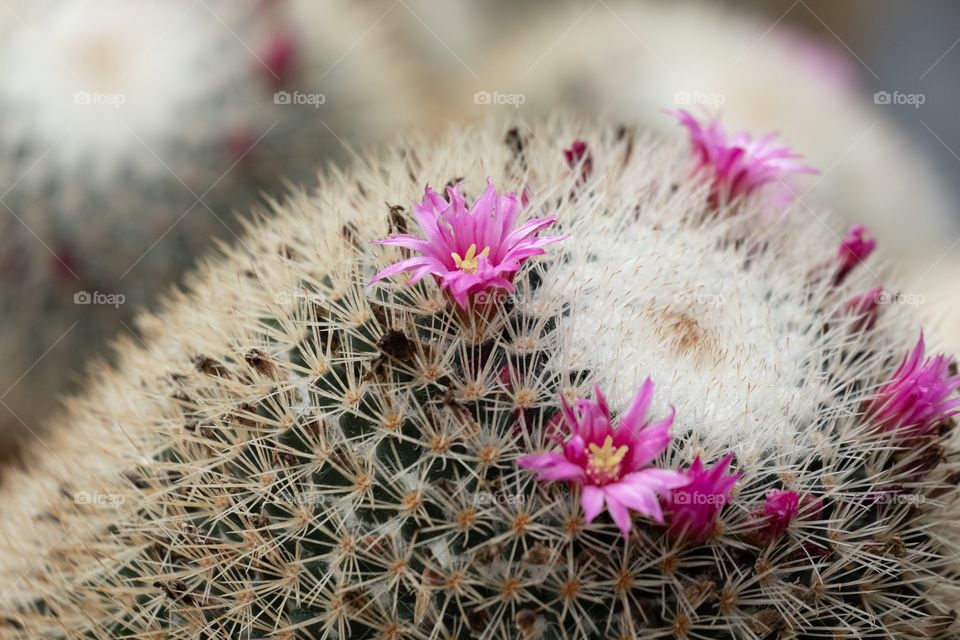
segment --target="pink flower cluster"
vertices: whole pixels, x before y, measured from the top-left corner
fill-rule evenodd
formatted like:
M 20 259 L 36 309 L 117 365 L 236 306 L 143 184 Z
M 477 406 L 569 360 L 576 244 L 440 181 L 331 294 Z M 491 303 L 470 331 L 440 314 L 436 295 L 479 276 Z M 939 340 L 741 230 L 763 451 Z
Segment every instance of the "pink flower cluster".
M 394 234 L 376 244 L 400 246 L 419 254 L 402 260 L 381 271 L 373 278 L 375 282 L 404 271 L 412 272 L 407 284 L 413 284 L 427 275 L 433 275 L 443 289 L 451 295 L 460 307 L 467 309 L 471 296 L 497 287 L 513 292 L 513 277 L 528 258 L 545 253 L 546 245 L 562 240 L 565 236 L 538 237 L 536 233 L 556 223 L 556 216 L 532 219 L 518 226 L 520 203 L 514 194 L 499 195 L 489 178 L 486 189 L 468 209 L 457 186 L 448 188 L 448 201 L 427 186 L 421 203 L 414 203 L 413 210 L 424 237 L 407 234 Z
M 671 438 L 669 430 L 674 418 L 674 413 L 652 424 L 645 418 L 653 397 L 653 383 L 647 379 L 616 426 L 612 426 L 609 408 L 599 387 L 595 387 L 595 401 L 578 400 L 572 408 L 563 398 L 562 413 L 569 435 L 560 452 L 549 452 L 523 456 L 516 461 L 519 466 L 535 471 L 541 481 L 565 480 L 581 486 L 581 502 L 586 522 L 590 523 L 606 508 L 623 535 L 627 536 L 631 528 L 630 509 L 662 523 L 664 519 L 657 495 L 687 484 L 689 480 L 681 473 L 652 466 L 653 461 L 668 447 Z
M 793 152 L 789 147 L 775 144 L 776 134 L 770 134 L 756 139 L 744 132 L 729 135 L 717 118 L 703 124 L 686 110 L 670 111 L 689 132 L 692 149 L 697 162 L 697 171 L 707 176 L 711 183 L 710 202 L 712 206 L 720 206 L 740 197 L 748 195 L 771 183 L 785 183 L 785 178 L 791 174 L 818 173 L 815 169 L 800 163 L 801 156 Z
M 547 426 L 542 437 L 558 443 L 560 449 L 520 456 L 516 464 L 534 472 L 542 482 L 562 481 L 579 488 L 579 498 L 587 525 L 606 510 L 624 537 L 630 534 L 634 512 L 666 526 L 667 535 L 684 544 L 703 544 L 716 534 L 718 518 L 743 473 L 731 471 L 732 452 L 708 467 L 698 456 L 686 470 L 659 469 L 654 462 L 669 448 L 674 412 L 654 423 L 646 418 L 653 399 L 653 383 L 647 378 L 615 426 L 600 387 L 594 387 L 594 400 L 580 399 L 572 405 L 561 397 L 562 409 Z M 545 253 L 547 245 L 563 240 L 565 236 L 538 237 L 538 233 L 556 223 L 556 216 L 535 218 L 518 225 L 521 203 L 514 194 L 499 195 L 489 178 L 484 192 L 468 207 L 457 186 L 448 188 L 446 199 L 426 186 L 423 199 L 412 207 L 423 237 L 398 233 L 376 243 L 408 249 L 409 256 L 379 272 L 371 282 L 409 271 L 408 285 L 432 274 L 443 290 L 464 310 L 479 302 L 474 296 L 498 288 L 513 292 L 515 276 L 527 259 Z M 960 411 L 960 375 L 951 374 L 951 362 L 944 354 L 926 358 L 923 333 L 914 349 L 865 404 L 865 413 L 880 429 L 897 434 L 908 447 Z M 773 135 L 756 140 L 744 133 L 729 136 L 715 119 L 704 126 L 683 110 L 674 113 L 689 131 L 700 172 L 710 172 L 710 202 L 719 206 L 793 173 L 811 173 L 787 147 L 773 145 Z M 764 545 L 781 537 L 802 513 L 818 513 L 824 505 L 818 500 L 792 491 L 775 489 L 768 492 L 762 507 L 750 515 L 760 526 L 744 538 Z M 836 259 L 815 272 L 839 286 L 875 250 L 876 242 L 862 224 L 851 227 L 838 248 Z M 856 330 L 870 330 L 874 325 L 886 292 L 879 287 L 852 298 L 844 308 Z M 580 168 L 579 185 L 589 178 L 593 163 L 587 144 L 577 141 L 563 153 L 571 169 Z M 520 378 L 518 373 L 505 366 L 499 377 L 507 388 Z
M 572 407 L 562 398 L 562 414 L 567 433 L 552 430 L 549 437 L 560 441 L 563 450 L 526 455 L 517 460 L 518 465 L 536 472 L 541 481 L 565 481 L 581 487 L 580 498 L 586 522 L 590 523 L 605 509 L 626 538 L 632 526 L 631 510 L 666 525 L 668 533 L 686 542 L 700 544 L 712 535 L 719 513 L 729 499 L 733 486 L 741 474 L 726 474 L 733 456 L 729 455 L 708 470 L 698 457 L 687 471 L 666 470 L 653 466 L 654 460 L 667 449 L 671 439 L 669 429 L 674 419 L 674 413 L 652 424 L 646 418 L 653 396 L 653 382 L 647 378 L 616 427 L 612 425 L 609 408 L 600 388 L 594 387 L 595 400 L 579 400 Z
M 912 353 L 906 356 L 891 378 L 879 388 L 866 405 L 866 413 L 882 430 L 894 432 L 904 437 L 905 442 L 909 443 L 917 437 L 930 434 L 948 418 L 960 412 L 960 399 L 953 394 L 960 386 L 960 375 L 950 375 L 951 361 L 945 354 L 925 358 L 925 341 L 922 333 Z

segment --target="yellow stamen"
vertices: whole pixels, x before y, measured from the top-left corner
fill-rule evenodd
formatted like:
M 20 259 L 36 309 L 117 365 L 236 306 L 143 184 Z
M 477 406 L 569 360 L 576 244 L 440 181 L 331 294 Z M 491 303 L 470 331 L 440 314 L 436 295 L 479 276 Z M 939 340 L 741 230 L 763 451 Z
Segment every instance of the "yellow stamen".
M 457 268 L 466 273 L 471 274 L 475 273 L 478 267 L 478 257 L 488 257 L 490 252 L 490 248 L 486 246 L 478 255 L 476 252 L 476 244 L 471 244 L 463 258 L 456 252 L 450 253 L 453 259 Z
M 621 464 L 628 452 L 628 446 L 624 445 L 614 450 L 612 436 L 607 435 L 601 448 L 594 443 L 588 444 L 589 458 L 587 473 L 594 481 L 601 484 L 619 479 Z

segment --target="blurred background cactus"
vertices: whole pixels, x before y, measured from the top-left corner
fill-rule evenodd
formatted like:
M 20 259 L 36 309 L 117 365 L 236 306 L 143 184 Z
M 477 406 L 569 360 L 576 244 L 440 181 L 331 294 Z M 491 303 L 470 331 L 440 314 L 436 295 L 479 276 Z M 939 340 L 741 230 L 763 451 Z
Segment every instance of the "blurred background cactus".
M 846 301 L 881 277 L 870 260 L 850 268 L 837 254 L 841 233 L 804 211 L 775 217 L 767 183 L 718 206 L 710 197 L 712 181 L 734 178 L 723 165 L 696 167 L 683 135 L 665 141 L 608 127 L 533 126 L 527 134 L 494 122 L 430 145 L 414 141 L 386 152 L 375 168 L 327 177 L 312 194 L 297 196 L 192 280 L 193 294 L 173 296 L 159 315 L 145 317 L 143 344 L 127 339 L 116 371 L 102 371 L 90 393 L 74 401 L 48 452 L 37 451 L 2 488 L 0 575 L 9 585 L 0 602 L 4 638 L 109 637 L 507 638 L 716 637 L 951 637 L 956 590 L 956 461 L 950 419 L 958 404 L 947 358 L 926 359 L 915 314 L 904 308 L 878 308 L 869 327 Z M 626 491 L 627 473 L 647 474 L 652 500 Z M 744 159 L 745 171 L 765 175 L 770 158 L 757 154 Z M 576 139 L 589 155 L 571 166 L 563 154 Z M 604 490 L 607 513 L 586 496 Z M 444 198 L 422 185 L 453 185 Z
M 1 54 L 7 74 L 0 86 L 0 182 L 3 186 L 0 243 L 0 295 L 5 300 L 0 316 L 0 402 L 0 441 L 28 430 L 39 432 L 41 419 L 80 373 L 87 357 L 107 355 L 107 337 L 134 331 L 132 318 L 139 305 L 150 303 L 218 239 L 235 242 L 240 223 L 232 217 L 236 210 L 248 211 L 266 194 L 282 197 L 291 182 L 311 181 L 326 161 L 351 157 L 343 138 L 358 144 L 384 136 L 384 130 L 403 123 L 404 101 L 392 84 L 402 82 L 402 65 L 373 33 L 363 48 L 344 58 L 344 51 L 368 27 L 368 14 L 346 2 L 189 2 L 148 0 L 92 2 L 45 0 L 2 7 L 6 33 Z M 388 77 L 373 83 L 360 80 L 388 70 Z M 381 91 L 393 95 L 388 108 L 380 99 Z

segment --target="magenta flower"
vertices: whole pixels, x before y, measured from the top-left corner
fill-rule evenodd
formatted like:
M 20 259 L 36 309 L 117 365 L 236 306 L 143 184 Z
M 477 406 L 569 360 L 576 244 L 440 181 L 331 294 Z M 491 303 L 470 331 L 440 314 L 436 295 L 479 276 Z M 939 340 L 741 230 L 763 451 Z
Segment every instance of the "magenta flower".
M 773 489 L 767 492 L 764 504 L 763 511 L 769 525 L 780 534 L 786 531 L 789 525 L 796 517 L 799 511 L 800 503 L 799 494 L 794 491 Z
M 787 530 L 792 522 L 804 511 L 806 515 L 814 515 L 822 511 L 823 501 L 808 494 L 801 497 L 796 491 L 774 489 L 767 492 L 763 507 L 751 515 L 756 523 L 757 529 L 748 535 L 748 539 L 758 544 L 765 544 L 782 536 Z
M 789 147 L 773 144 L 777 134 L 772 133 L 757 139 L 744 132 L 728 134 L 717 118 L 704 125 L 688 112 L 682 109 L 668 112 L 676 117 L 688 130 L 691 140 L 691 145 L 697 161 L 697 171 L 709 175 L 711 181 L 710 204 L 717 206 L 754 192 L 767 184 L 777 182 L 783 183 L 787 175 L 800 173 L 818 173 L 815 169 L 799 162 L 801 155 L 794 153 Z
M 729 500 L 734 485 L 743 474 L 739 473 L 725 475 L 734 455 L 730 453 L 708 470 L 698 456 L 685 474 L 688 479 L 687 485 L 673 491 L 665 498 L 664 505 L 668 515 L 668 533 L 674 537 L 695 544 L 703 543 L 714 533 L 717 519 L 722 508 Z
M 541 481 L 565 480 L 581 485 L 581 503 L 587 525 L 606 508 L 625 537 L 629 534 L 632 525 L 629 508 L 662 523 L 664 518 L 656 495 L 684 485 L 689 481 L 679 472 L 657 468 L 650 465 L 668 446 L 671 438 L 669 430 L 674 418 L 674 413 L 651 425 L 645 418 L 653 397 L 653 384 L 648 377 L 615 428 L 611 427 L 609 407 L 599 388 L 595 386 L 596 401 L 578 400 L 573 408 L 562 397 L 562 414 L 571 437 L 563 444 L 563 451 L 527 455 L 516 460 L 519 466 L 535 471 Z
M 854 225 L 849 229 L 847 234 L 841 243 L 838 250 L 838 265 L 834 280 L 835 285 L 841 284 L 854 269 L 869 257 L 876 247 L 878 241 L 866 235 L 871 233 L 868 228 L 863 225 Z
M 451 295 L 462 308 L 466 308 L 472 294 L 498 288 L 513 292 L 513 277 L 529 257 L 546 253 L 543 246 L 562 240 L 567 236 L 536 237 L 537 232 L 556 223 L 556 216 L 536 218 L 517 226 L 520 205 L 515 195 L 511 193 L 500 196 L 488 178 L 486 189 L 468 209 L 457 187 L 448 188 L 449 202 L 427 186 L 422 202 L 413 204 L 414 214 L 425 238 L 407 234 L 393 235 L 375 244 L 400 246 L 411 250 L 419 255 L 399 261 L 377 274 L 372 282 L 406 271 L 413 271 L 407 283 L 412 284 L 429 274 L 434 275 L 441 287 Z
M 943 354 L 925 359 L 925 344 L 922 331 L 914 351 L 906 356 L 889 381 L 883 384 L 866 404 L 866 412 L 884 431 L 896 431 L 905 435 L 907 439 L 928 434 L 948 418 L 960 412 L 960 399 L 951 396 L 960 385 L 960 375 L 950 375 L 951 360 Z

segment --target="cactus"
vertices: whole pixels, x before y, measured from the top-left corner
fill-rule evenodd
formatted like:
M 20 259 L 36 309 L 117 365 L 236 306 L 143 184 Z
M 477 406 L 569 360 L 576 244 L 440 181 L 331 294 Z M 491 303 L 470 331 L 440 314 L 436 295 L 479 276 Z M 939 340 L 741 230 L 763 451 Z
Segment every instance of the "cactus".
M 392 69 L 391 78 L 403 76 L 374 33 L 365 38 L 363 50 L 338 60 L 368 25 L 358 8 L 339 3 L 255 2 L 196 2 L 145 0 L 107 0 L 90 5 L 63 0 L 44 0 L 5 6 L 1 12 L 5 35 L 2 57 L 9 72 L 0 90 L 4 118 L 0 126 L 0 295 L 7 301 L 0 315 L 4 335 L 0 356 L 6 365 L 0 379 L 0 441 L 27 429 L 39 431 L 40 417 L 81 368 L 86 356 L 106 353 L 106 338 L 132 329 L 133 310 L 176 281 L 197 255 L 219 239 L 233 240 L 240 228 L 231 214 L 251 207 L 265 192 L 279 196 L 286 190 L 280 180 L 313 180 L 316 167 L 328 159 L 349 157 L 344 145 L 375 139 L 404 102 L 398 91 L 389 109 L 377 109 L 379 91 L 393 91 L 392 83 L 377 79 L 373 70 Z
M 950 430 L 958 383 L 945 356 L 928 359 L 909 312 L 873 304 L 869 326 L 848 300 L 876 283 L 874 258 L 847 270 L 843 235 L 798 211 L 783 217 L 764 186 L 722 203 L 710 196 L 716 177 L 691 157 L 686 141 L 555 121 L 529 129 L 488 122 L 434 144 L 413 140 L 348 173 L 332 171 L 312 193 L 293 196 L 276 215 L 251 225 L 241 242 L 190 279 L 190 293 L 174 292 L 158 314 L 142 317 L 143 344 L 125 339 L 115 368 L 101 367 L 89 391 L 72 400 L 47 450 L 38 448 L 2 484 L 0 625 L 4 638 L 584 638 L 951 637 L 957 590 L 957 457 Z M 746 171 L 766 171 L 764 157 L 747 157 Z

